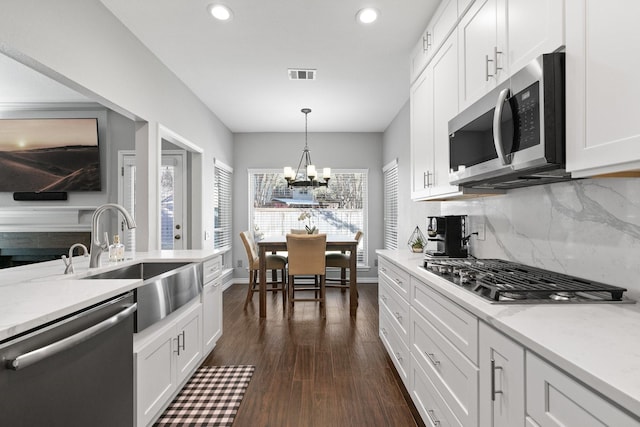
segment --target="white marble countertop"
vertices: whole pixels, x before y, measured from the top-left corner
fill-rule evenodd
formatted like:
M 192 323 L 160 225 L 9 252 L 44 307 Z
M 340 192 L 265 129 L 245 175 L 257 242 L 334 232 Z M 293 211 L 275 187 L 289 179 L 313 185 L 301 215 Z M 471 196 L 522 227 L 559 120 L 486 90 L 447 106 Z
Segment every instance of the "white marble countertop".
M 86 276 L 140 262 L 199 262 L 214 256 L 220 252 L 213 250 L 180 250 L 176 251 L 158 251 L 129 253 L 125 253 L 125 261 L 114 263 L 107 261 L 107 254 L 103 255 L 101 267 L 89 269 L 89 257 L 78 256 L 73 258 L 75 274 L 63 275 L 65 266 L 61 260 L 57 260 L 11 268 L 0 270 L 0 342 L 16 335 L 94 304 L 126 292 L 139 286 L 142 281 L 133 279 L 119 280 L 82 280 Z
M 516 341 L 635 414 L 640 414 L 640 303 L 632 304 L 512 304 L 506 305 L 492 304 L 475 295 L 420 267 L 423 259 L 423 254 L 414 254 L 406 250 L 377 250 L 378 254 L 408 271 L 423 282 L 428 282 L 433 288 Z

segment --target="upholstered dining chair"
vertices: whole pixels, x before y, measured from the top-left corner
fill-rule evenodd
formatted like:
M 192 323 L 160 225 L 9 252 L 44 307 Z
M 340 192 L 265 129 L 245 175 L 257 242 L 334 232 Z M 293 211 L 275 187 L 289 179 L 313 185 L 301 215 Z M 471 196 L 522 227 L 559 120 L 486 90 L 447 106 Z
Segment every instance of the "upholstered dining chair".
M 330 252 L 326 254 L 326 267 L 340 268 L 340 279 L 328 278 L 326 280 L 327 282 L 326 287 L 333 287 L 340 288 L 343 293 L 349 286 L 346 276 L 346 271 L 350 265 L 350 256 L 357 256 L 357 254 L 346 254 L 344 250 L 341 252 Z M 364 233 L 360 230 L 356 232 L 354 239 L 359 243 Z
M 287 234 L 286 238 L 288 255 L 289 309 L 288 317 L 291 318 L 295 301 L 318 301 L 320 304 L 320 309 L 322 318 L 326 317 L 325 283 L 326 265 L 325 259 L 326 245 L 326 234 Z M 317 292 L 318 288 L 314 285 L 313 287 L 296 287 L 295 282 L 295 276 L 319 276 L 319 296 Z M 296 297 L 295 293 L 299 291 L 310 291 L 314 291 L 315 297 L 311 298 Z
M 244 308 L 246 311 L 247 306 L 259 284 L 258 280 L 259 274 L 259 258 L 257 246 L 252 234 L 248 231 L 244 231 L 239 233 L 247 255 L 249 274 L 249 285 L 245 301 Z M 271 288 L 267 287 L 267 291 L 277 292 L 281 290 L 282 294 L 283 310 L 286 304 L 287 286 L 286 278 L 287 278 L 286 270 L 287 258 L 283 256 L 269 253 L 266 257 L 266 269 L 272 271 L 272 280 L 267 282 L 265 285 L 271 285 Z M 281 274 L 279 281 L 277 276 L 279 270 Z

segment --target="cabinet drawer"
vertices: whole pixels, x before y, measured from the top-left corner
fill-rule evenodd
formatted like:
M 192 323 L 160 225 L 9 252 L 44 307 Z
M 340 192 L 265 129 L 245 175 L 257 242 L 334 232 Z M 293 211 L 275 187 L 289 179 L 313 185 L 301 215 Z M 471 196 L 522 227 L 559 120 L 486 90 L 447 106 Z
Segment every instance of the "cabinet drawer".
M 221 256 L 217 256 L 203 262 L 203 281 L 205 284 L 214 279 L 220 276 L 222 269 L 222 260 Z
M 425 425 L 433 427 L 445 427 L 449 426 L 462 427 L 464 424 L 459 421 L 447 405 L 427 375 L 422 369 L 412 354 L 411 375 L 411 397 L 423 419 Z M 469 425 L 476 425 L 474 423 Z
M 412 354 L 436 387 L 458 420 L 465 425 L 474 425 L 478 418 L 478 386 L 479 374 L 478 369 L 468 358 L 452 345 L 450 341 L 440 334 L 432 324 L 418 313 L 415 309 L 411 309 L 410 341 Z
M 408 345 L 408 341 L 410 318 L 410 310 L 408 302 L 403 299 L 400 295 L 387 285 L 381 282 L 379 293 L 380 302 L 379 307 L 380 311 L 385 311 L 389 316 L 392 323 L 397 330 L 404 343 Z
M 527 414 L 537 423 L 543 426 L 565 426 L 569 425 L 582 426 L 640 426 L 640 420 L 633 418 L 615 406 L 608 400 L 582 385 L 564 373 L 527 350 L 526 355 L 526 402 Z
M 411 277 L 411 295 L 410 304 L 459 350 L 469 358 L 476 365 L 478 357 L 478 319 L 473 315 L 432 289 L 429 285 L 414 277 Z
M 410 366 L 410 354 L 409 349 L 404 343 L 397 332 L 392 325 L 392 321 L 387 313 L 383 311 L 380 311 L 379 324 L 379 335 L 387 351 L 406 387 L 409 388 L 408 378 Z
M 386 260 L 382 258 L 379 258 L 379 272 L 380 280 L 384 280 L 400 294 L 404 298 L 408 300 L 410 288 L 410 277 L 409 273 Z

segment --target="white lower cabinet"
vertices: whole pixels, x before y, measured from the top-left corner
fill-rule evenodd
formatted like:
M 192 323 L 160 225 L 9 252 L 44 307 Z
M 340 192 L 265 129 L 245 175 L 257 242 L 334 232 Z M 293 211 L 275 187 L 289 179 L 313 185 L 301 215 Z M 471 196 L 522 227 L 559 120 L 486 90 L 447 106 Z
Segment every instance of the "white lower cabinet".
M 203 352 L 205 356 L 213 350 L 217 341 L 222 334 L 222 279 L 219 277 L 204 285 L 202 293 L 203 317 Z
M 524 373 L 525 351 L 523 347 L 481 321 L 479 327 L 479 350 L 480 385 L 479 392 L 480 420 L 479 425 L 486 426 L 499 426 L 508 427 L 523 426 L 525 422 L 524 398 L 525 388 L 525 377 Z
M 134 337 L 134 353 L 136 425 L 139 427 L 146 426 L 156 419 L 177 391 L 179 386 L 185 381 L 200 363 L 202 356 L 202 304 L 197 300 L 175 313 L 176 315 L 159 327 L 151 327 L 144 331 L 144 337 Z
M 555 426 L 577 426 L 581 427 L 600 426 L 614 426 L 619 427 L 640 426 L 640 422 L 621 410 L 603 397 L 579 383 L 552 365 L 527 350 L 526 357 L 526 406 L 529 425 L 546 427 Z

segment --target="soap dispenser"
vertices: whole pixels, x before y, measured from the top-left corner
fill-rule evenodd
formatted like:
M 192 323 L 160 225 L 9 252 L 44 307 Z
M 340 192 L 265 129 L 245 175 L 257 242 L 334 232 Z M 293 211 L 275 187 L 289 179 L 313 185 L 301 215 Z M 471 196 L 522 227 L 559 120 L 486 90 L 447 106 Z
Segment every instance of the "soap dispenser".
M 115 234 L 113 238 L 113 242 L 115 257 L 115 261 L 122 261 L 124 260 L 124 256 L 125 248 L 123 244 L 120 241 L 119 235 Z M 111 259 L 111 245 L 110 247 L 110 261 Z

